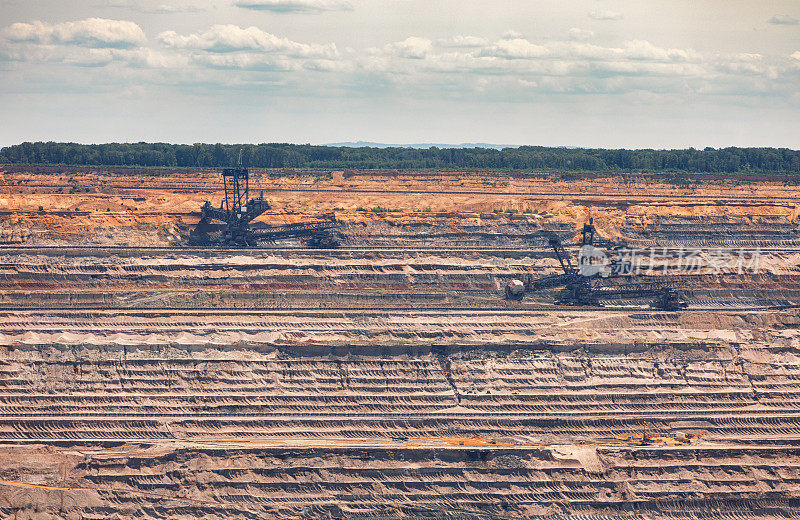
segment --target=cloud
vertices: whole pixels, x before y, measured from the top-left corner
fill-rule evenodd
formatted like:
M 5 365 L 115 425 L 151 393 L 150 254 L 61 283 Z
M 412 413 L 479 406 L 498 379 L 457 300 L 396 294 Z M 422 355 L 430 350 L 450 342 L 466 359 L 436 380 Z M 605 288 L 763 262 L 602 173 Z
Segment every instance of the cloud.
M 677 61 L 682 62 L 691 60 L 699 56 L 692 51 L 681 49 L 666 49 L 658 47 L 645 40 L 635 40 L 627 42 L 622 50 L 623 57 L 633 60 L 672 61 Z
M 504 39 L 515 39 L 522 38 L 523 36 L 521 32 L 511 29 L 505 32 L 502 37 Z
M 3 29 L 0 35 L 10 42 L 46 45 L 74 45 L 93 48 L 131 48 L 141 46 L 146 43 L 146 37 L 140 26 L 131 21 L 90 18 L 84 20 L 54 24 L 50 24 L 39 21 L 35 21 L 31 23 L 15 23 Z
M 438 46 L 453 48 L 472 48 L 485 46 L 489 44 L 489 40 L 481 37 L 457 35 L 453 37 L 444 39 L 437 40 Z
M 143 33 L 133 38 L 112 38 L 113 31 L 88 30 L 85 21 L 54 25 L 41 23 L 15 24 L 0 31 L 0 61 L 40 64 L 42 76 L 72 65 L 75 77 L 92 78 L 109 85 L 117 81 L 147 85 L 176 85 L 200 91 L 221 86 L 234 89 L 269 89 L 277 94 L 301 91 L 313 95 L 365 96 L 378 89 L 412 96 L 468 99 L 472 96 L 503 101 L 531 100 L 544 95 L 618 95 L 648 97 L 699 95 L 710 96 L 780 95 L 791 88 L 800 68 L 800 51 L 780 56 L 743 52 L 726 54 L 657 46 L 645 40 L 633 40 L 614 45 L 597 45 L 590 30 L 574 28 L 557 40 L 525 38 L 513 31 L 494 39 L 459 34 L 441 39 L 412 36 L 372 48 L 345 48 L 339 51 L 335 45 L 296 41 L 253 27 L 217 25 L 191 32 L 165 31 L 146 45 Z M 320 72 L 327 74 L 323 82 L 315 75 Z M 33 70 L 19 66 L 7 70 Z M 58 69 L 48 65 L 54 63 L 63 64 Z
M 551 41 L 538 44 L 523 38 L 502 38 L 491 43 L 477 37 L 464 42 L 463 37 L 431 41 L 425 38 L 413 37 L 386 46 L 381 49 L 370 49 L 361 57 L 349 55 L 344 59 L 352 58 L 368 71 L 391 74 L 397 72 L 409 77 L 423 75 L 427 72 L 435 73 L 457 74 L 465 78 L 468 74 L 519 77 L 531 80 L 531 76 L 601 75 L 606 76 L 632 75 L 675 76 L 700 76 L 709 70 L 702 67 L 703 56 L 690 49 L 662 48 L 643 40 L 632 40 L 619 47 L 606 47 L 578 41 Z M 411 65 L 396 58 L 415 58 L 423 63 Z M 756 58 L 750 55 L 738 59 L 737 63 L 751 61 Z M 742 64 L 741 69 L 754 69 L 753 65 Z
M 235 0 L 234 5 L 241 8 L 264 11 L 269 11 L 279 13 L 319 13 L 329 11 L 349 11 L 353 10 L 352 4 L 344 0 Z
M 410 59 L 423 59 L 432 51 L 432 41 L 428 39 L 416 37 L 412 36 L 402 41 L 393 43 L 386 46 L 385 48 L 389 53 Z
M 451 38 L 432 41 L 417 37 L 363 53 L 348 53 L 344 59 L 355 63 L 353 70 L 380 79 L 383 83 L 393 85 L 397 91 L 424 93 L 438 91 L 443 96 L 468 96 L 472 93 L 490 98 L 514 100 L 530 99 L 530 96 L 550 93 L 671 96 L 679 96 L 691 93 L 707 95 L 764 95 L 771 92 L 778 92 L 788 84 L 783 78 L 794 70 L 788 58 L 769 58 L 753 53 L 725 54 L 700 53 L 689 48 L 660 47 L 645 40 L 631 40 L 619 46 L 603 46 L 581 41 L 569 40 L 536 42 L 521 38 L 503 38 L 484 44 L 476 39 L 460 46 L 453 45 L 461 38 Z M 404 57 L 418 58 L 413 63 Z
M 534 44 L 522 38 L 516 38 L 512 39 L 504 39 L 500 40 L 493 45 L 483 50 L 482 56 L 491 56 L 509 59 L 527 59 L 538 58 L 547 55 L 549 51 L 546 47 Z
M 243 51 L 255 51 L 265 53 L 281 54 L 294 57 L 331 59 L 337 57 L 338 53 L 335 44 L 320 45 L 300 43 L 268 33 L 255 27 L 242 28 L 235 25 L 216 25 L 203 32 L 184 36 L 172 31 L 167 31 L 159 34 L 158 40 L 168 47 L 215 53 L 231 53 Z
M 624 17 L 621 13 L 613 11 L 605 10 L 600 11 L 595 11 L 588 13 L 588 16 L 593 19 L 598 20 L 609 21 L 620 20 Z
M 586 30 L 578 28 L 571 28 L 568 32 L 570 39 L 574 40 L 583 41 L 591 39 L 594 35 L 594 32 L 590 30 Z
M 134 68 L 169 69 L 175 70 L 184 69 L 189 66 L 189 60 L 184 56 L 174 53 L 167 54 L 147 48 L 140 48 L 131 50 L 121 51 L 115 58 L 123 61 L 127 65 Z M 111 51 L 116 53 L 117 51 Z
M 784 14 L 776 14 L 769 19 L 768 23 L 776 25 L 799 25 L 800 21 L 797 19 Z
M 107 0 L 103 6 L 128 9 L 139 12 L 153 14 L 190 13 L 204 12 L 208 10 L 208 6 L 199 6 L 196 2 L 184 0 L 176 0 L 170 3 L 160 3 L 149 0 Z
M 0 45 L 0 61 L 26 62 L 32 64 L 47 64 L 58 63 L 85 68 L 97 68 L 115 64 L 125 67 L 140 69 L 178 69 L 187 67 L 189 63 L 187 57 L 174 53 L 164 53 L 145 47 L 124 48 L 108 47 L 103 48 L 68 45 L 42 45 L 26 42 Z
M 299 59 L 295 57 L 280 55 L 252 53 L 221 54 L 201 54 L 192 57 L 194 63 L 213 69 L 223 69 L 268 72 L 296 72 L 300 71 L 339 72 L 350 70 L 350 65 L 345 62 L 327 59 Z
M 756 53 L 741 53 L 736 55 L 736 59 L 737 58 L 741 60 L 761 60 L 763 59 L 763 55 Z

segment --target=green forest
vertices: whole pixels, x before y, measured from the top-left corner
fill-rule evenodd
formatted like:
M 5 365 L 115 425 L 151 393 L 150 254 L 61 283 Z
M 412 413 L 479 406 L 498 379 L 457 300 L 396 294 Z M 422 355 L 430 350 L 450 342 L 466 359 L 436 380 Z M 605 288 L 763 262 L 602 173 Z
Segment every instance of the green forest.
M 174 167 L 219 167 L 236 165 L 240 149 L 244 166 L 262 168 L 381 169 L 530 170 L 596 172 L 611 171 L 675 172 L 800 174 L 800 151 L 783 148 L 720 148 L 660 150 L 597 149 L 524 146 L 499 150 L 487 148 L 439 148 L 417 149 L 396 147 L 386 148 L 363 147 L 357 148 L 274 143 L 266 144 L 199 144 L 133 143 L 85 144 L 50 142 L 26 142 L 0 149 L 0 163 L 117 166 Z

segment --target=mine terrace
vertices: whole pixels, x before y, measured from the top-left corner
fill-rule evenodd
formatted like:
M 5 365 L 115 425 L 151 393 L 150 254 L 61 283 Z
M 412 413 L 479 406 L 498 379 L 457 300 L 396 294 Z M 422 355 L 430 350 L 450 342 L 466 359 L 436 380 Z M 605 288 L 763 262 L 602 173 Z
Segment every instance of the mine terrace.
M 249 194 L 234 211 L 250 235 L 227 236 L 222 170 L 5 165 L 0 174 L 0 511 L 4 518 L 148 519 L 361 518 L 373 517 L 534 518 L 579 514 L 583 518 L 737 518 L 754 513 L 782 518 L 800 515 L 800 219 L 800 186 L 766 174 L 752 179 L 698 174 L 679 184 L 665 176 L 636 173 L 580 174 L 509 172 L 248 169 Z M 581 279 L 581 245 L 599 249 L 610 265 L 627 265 L 622 275 Z

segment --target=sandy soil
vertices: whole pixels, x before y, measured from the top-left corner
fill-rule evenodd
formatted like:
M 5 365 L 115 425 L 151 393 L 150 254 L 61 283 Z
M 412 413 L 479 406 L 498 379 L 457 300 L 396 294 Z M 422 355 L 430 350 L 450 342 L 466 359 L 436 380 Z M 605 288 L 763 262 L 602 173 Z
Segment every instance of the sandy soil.
M 261 188 L 274 208 L 258 220 L 275 224 L 300 222 L 335 212 L 337 219 L 347 223 L 380 220 L 399 222 L 436 219 L 436 213 L 456 214 L 466 222 L 487 213 L 513 211 L 520 217 L 534 221 L 543 217 L 573 225 L 577 230 L 590 216 L 605 236 L 618 236 L 627 219 L 634 217 L 645 224 L 658 216 L 725 216 L 776 215 L 795 220 L 800 212 L 800 187 L 767 182 L 758 185 L 702 184 L 687 189 L 640 176 L 619 176 L 599 179 L 567 181 L 554 174 L 546 178 L 517 179 L 503 174 L 472 174 L 466 173 L 374 175 L 367 172 L 350 172 L 342 177 L 327 172 L 308 176 L 299 172 L 279 177 L 255 176 L 253 180 L 254 195 Z M 190 227 L 197 222 L 204 199 L 218 205 L 223 196 L 218 175 L 210 171 L 148 177 L 105 174 L 38 174 L 0 172 L 0 214 L 0 237 L 8 241 L 24 239 L 29 242 L 68 241 L 79 235 L 89 243 L 140 242 L 144 245 L 177 243 L 184 239 Z M 389 213 L 371 213 L 377 207 L 397 210 Z M 299 192 L 274 190 L 326 190 Z
M 22 520 L 334 518 L 435 519 L 539 518 L 668 519 L 790 518 L 800 516 L 800 241 L 798 185 L 713 183 L 684 188 L 642 176 L 566 180 L 559 175 L 510 176 L 506 174 L 338 172 L 258 172 L 253 180 L 274 207 L 258 220 L 272 224 L 302 222 L 334 213 L 357 247 L 318 252 L 299 248 L 251 250 L 68 248 L 72 245 L 166 246 L 184 243 L 205 199 L 220 203 L 219 179 L 214 172 L 155 171 L 148 175 L 0 172 L 0 508 L 0 517 Z M 519 302 L 502 299 L 508 280 L 560 272 L 543 235 L 556 232 L 567 242 L 591 216 L 603 237 L 628 239 L 642 246 L 702 247 L 703 269 L 688 275 L 671 255 L 654 264 L 692 289 L 691 306 L 682 312 L 657 311 L 646 302 L 619 301 L 611 307 L 577 308 L 553 305 L 553 293 Z M 760 271 L 740 275 L 732 265 L 738 248 L 764 249 Z M 712 249 L 725 246 L 725 268 L 711 269 Z

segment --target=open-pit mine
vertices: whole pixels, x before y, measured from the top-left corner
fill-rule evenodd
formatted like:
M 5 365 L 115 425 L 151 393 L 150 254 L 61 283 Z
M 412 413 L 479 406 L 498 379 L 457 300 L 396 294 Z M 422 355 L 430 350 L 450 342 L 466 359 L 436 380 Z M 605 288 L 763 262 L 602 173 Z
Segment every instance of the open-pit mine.
M 697 177 L 685 184 L 645 174 L 571 175 L 540 173 L 250 170 L 250 197 L 266 201 L 237 211 L 262 238 L 225 239 L 223 176 L 214 170 L 39 167 L 0 166 L 0 517 L 18 520 L 91 519 L 438 518 L 725 519 L 798 517 L 800 506 L 800 186 L 776 178 Z M 585 282 L 577 271 L 580 246 L 602 250 L 611 265 L 625 265 L 624 276 L 597 275 Z M 326 240 L 300 231 L 311 225 L 334 231 Z

